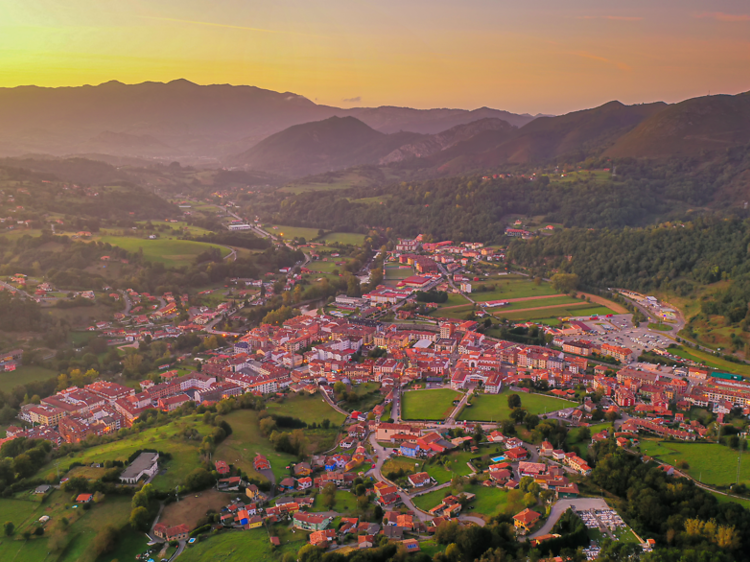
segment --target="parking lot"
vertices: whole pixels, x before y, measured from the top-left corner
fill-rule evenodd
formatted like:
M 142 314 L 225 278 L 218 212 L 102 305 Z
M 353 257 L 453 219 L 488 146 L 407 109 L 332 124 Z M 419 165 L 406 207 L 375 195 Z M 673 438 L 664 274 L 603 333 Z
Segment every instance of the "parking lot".
M 597 344 L 607 343 L 613 345 L 629 348 L 633 351 L 636 358 L 645 351 L 650 351 L 656 348 L 665 348 L 673 341 L 665 335 L 670 333 L 668 332 L 649 330 L 646 323 L 642 323 L 638 328 L 633 327 L 631 314 L 626 314 L 595 320 L 590 320 L 586 318 L 579 319 L 591 328 L 594 333 L 585 335 L 583 339 L 589 339 Z

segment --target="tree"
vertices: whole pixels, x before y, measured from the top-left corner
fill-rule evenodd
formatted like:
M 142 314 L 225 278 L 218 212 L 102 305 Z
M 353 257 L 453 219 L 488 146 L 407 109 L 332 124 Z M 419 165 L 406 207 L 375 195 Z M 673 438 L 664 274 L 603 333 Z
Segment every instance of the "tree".
M 578 275 L 574 274 L 558 273 L 552 276 L 551 281 L 554 288 L 561 293 L 569 293 L 573 291 L 577 288 L 579 280 Z
M 151 517 L 148 510 L 144 507 L 140 506 L 132 510 L 129 521 L 131 526 L 135 529 L 142 531 L 148 531 L 150 527 Z
M 521 399 L 519 395 L 514 393 L 514 394 L 509 395 L 507 399 L 508 407 L 512 409 L 519 408 L 520 408 L 522 404 Z
M 15 530 L 15 526 L 13 522 L 9 521 L 7 521 L 4 525 L 4 530 L 5 536 L 9 537 L 13 535 Z

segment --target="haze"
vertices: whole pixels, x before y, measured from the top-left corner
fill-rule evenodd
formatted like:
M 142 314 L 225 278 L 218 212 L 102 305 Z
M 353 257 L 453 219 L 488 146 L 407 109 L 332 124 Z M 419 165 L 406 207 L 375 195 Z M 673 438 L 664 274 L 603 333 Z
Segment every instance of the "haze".
M 659 100 L 671 102 L 712 93 L 736 93 L 750 89 L 750 6 L 739 0 L 712 1 L 676 0 L 615 2 L 542 0 L 522 6 L 503 0 L 452 2 L 441 0 L 383 0 L 377 3 L 335 0 L 320 2 L 281 0 L 270 2 L 168 0 L 117 2 L 110 0 L 29 0 L 22 2 L 0 2 L 0 87 L 21 85 L 68 86 L 99 83 L 113 79 L 129 83 L 185 78 L 198 83 L 250 84 L 278 91 L 292 91 L 320 103 L 346 107 L 387 105 L 472 108 L 486 105 L 519 112 L 559 114 L 617 99 L 629 104 Z

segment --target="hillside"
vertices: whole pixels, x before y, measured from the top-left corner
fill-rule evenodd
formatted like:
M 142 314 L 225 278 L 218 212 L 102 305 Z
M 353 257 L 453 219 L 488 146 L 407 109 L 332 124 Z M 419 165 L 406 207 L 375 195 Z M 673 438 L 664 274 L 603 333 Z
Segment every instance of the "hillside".
M 396 133 L 388 135 L 376 131 L 354 117 L 332 117 L 326 120 L 294 126 L 268 137 L 252 148 L 227 160 L 231 165 L 244 166 L 254 170 L 267 171 L 286 175 L 290 177 L 321 173 L 362 164 L 376 163 L 381 157 L 391 152 L 398 147 L 422 137 L 415 133 Z
M 422 110 L 390 107 L 345 109 L 319 105 L 300 95 L 288 92 L 280 93 L 251 86 L 215 85 L 198 85 L 185 80 L 176 80 L 168 83 L 148 82 L 132 85 L 113 81 L 94 86 L 51 88 L 24 86 L 0 89 L 0 156 L 19 156 L 30 153 L 61 155 L 102 153 L 120 156 L 178 158 L 184 162 L 201 162 L 244 151 L 269 136 L 294 125 L 323 120 L 333 116 L 352 116 L 384 133 L 403 131 L 435 133 L 454 126 L 487 117 L 498 117 L 518 126 L 530 122 L 534 117 L 484 108 L 473 111 L 458 109 L 438 109 Z
M 487 146 L 484 151 L 472 155 L 471 151 L 456 156 L 457 160 L 444 162 L 442 171 L 458 172 L 469 169 L 493 166 L 508 163 L 524 163 L 545 162 L 564 157 L 574 161 L 579 161 L 591 155 L 598 155 L 602 150 L 649 117 L 667 107 L 665 103 L 626 106 L 619 102 L 613 101 L 599 107 L 555 117 L 541 117 L 522 127 L 509 138 L 503 139 L 497 146 Z
M 458 145 L 466 148 L 465 142 L 479 138 L 481 133 L 488 132 L 507 138 L 517 129 L 505 121 L 495 118 L 484 118 L 471 123 L 459 125 L 434 135 L 427 136 L 413 143 L 402 146 L 380 159 L 380 164 L 388 164 L 416 158 L 428 158 Z M 486 146 L 483 140 L 480 146 Z M 485 135 L 480 136 L 484 139 Z
M 649 117 L 631 131 L 620 138 L 604 153 L 607 157 L 646 157 L 697 156 L 704 151 L 720 150 L 750 143 L 750 92 L 734 96 L 724 95 L 710 96 L 691 99 L 671 106 Z

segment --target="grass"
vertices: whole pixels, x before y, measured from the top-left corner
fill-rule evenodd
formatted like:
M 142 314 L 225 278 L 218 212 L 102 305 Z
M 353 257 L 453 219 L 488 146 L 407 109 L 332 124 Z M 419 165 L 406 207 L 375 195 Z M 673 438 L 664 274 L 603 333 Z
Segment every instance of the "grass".
M 400 457 L 389 458 L 384 464 L 381 471 L 386 474 L 400 470 L 404 470 L 404 473 L 411 474 L 416 472 L 415 464 L 415 460 L 411 458 L 399 456 Z
M 709 492 L 721 503 L 737 503 L 741 505 L 747 509 L 750 509 L 750 499 L 739 499 L 714 492 Z
M 160 490 L 171 490 L 183 481 L 187 474 L 200 464 L 200 455 L 199 450 L 201 439 L 186 441 L 176 435 L 185 428 L 193 427 L 203 435 L 209 434 L 214 429 L 202 422 L 202 416 L 185 416 L 166 425 L 148 429 L 119 440 L 86 449 L 65 458 L 64 462 L 80 462 L 85 465 L 108 460 L 127 460 L 132 453 L 140 449 L 155 449 L 172 454 L 172 459 L 165 464 L 166 473 L 157 475 L 153 481 L 154 487 Z M 40 475 L 45 475 L 55 470 L 55 466 L 50 463 L 40 470 Z M 68 471 L 61 462 L 61 471 Z
M 411 391 L 403 393 L 403 409 L 402 418 L 409 420 L 441 420 L 446 418 L 454 408 L 453 401 L 461 398 L 462 394 L 456 391 L 448 389 L 433 389 L 429 390 Z
M 591 303 L 582 302 L 578 305 L 572 304 L 568 307 L 551 308 L 545 307 L 534 310 L 528 310 L 524 312 L 512 312 L 505 313 L 501 310 L 492 313 L 499 318 L 504 318 L 513 321 L 534 321 L 548 318 L 552 315 L 557 315 L 556 318 L 567 317 L 574 317 L 598 315 L 603 315 L 613 313 L 608 308 Z M 532 305 L 528 308 L 535 308 Z
M 414 270 L 410 267 L 400 267 L 396 265 L 388 265 L 385 269 L 385 280 L 401 280 L 414 275 Z
M 474 515 L 490 517 L 502 511 L 507 501 L 508 491 L 496 487 L 487 488 L 478 483 L 464 488 L 464 492 L 475 494 L 476 498 L 461 512 L 468 515 Z M 427 511 L 439 504 L 446 495 L 450 494 L 450 488 L 445 488 L 428 493 L 414 498 L 414 504 L 421 509 Z
M 356 233 L 331 232 L 317 240 L 319 229 L 315 228 L 299 227 L 279 225 L 267 225 L 263 227 L 269 233 L 278 237 L 283 240 L 290 241 L 296 238 L 305 238 L 307 242 L 317 239 L 316 242 L 325 242 L 356 245 L 361 245 L 365 239 L 365 235 Z
M 357 498 L 352 492 L 337 489 L 335 498 L 336 502 L 332 510 L 342 514 L 354 514 L 357 510 Z M 315 512 L 330 511 L 327 507 L 323 505 L 323 494 L 317 494 L 311 511 Z
M 0 373 L 0 391 L 8 392 L 17 386 L 26 384 L 32 382 L 47 380 L 51 378 L 56 377 L 57 373 L 49 369 L 37 366 L 22 366 L 13 371 Z
M 504 391 L 498 395 L 484 394 L 473 396 L 472 407 L 465 407 L 458 416 L 459 420 L 478 421 L 496 421 L 509 418 L 511 410 L 508 406 L 507 399 L 511 392 Z M 522 407 L 526 409 L 529 414 L 541 415 L 573 406 L 575 403 L 554 397 L 540 394 L 517 392 L 521 399 Z
M 444 303 L 439 303 L 438 306 L 439 309 L 456 306 L 464 306 L 470 303 L 466 297 L 461 294 L 457 293 L 448 293 L 448 300 Z
M 229 254 L 229 250 L 219 245 L 201 242 L 182 240 L 147 239 L 122 236 L 102 236 L 101 241 L 120 247 L 130 252 L 136 252 L 142 247 L 144 258 L 150 261 L 163 263 L 167 266 L 176 267 L 189 266 L 193 264 L 196 256 L 212 248 L 219 249 L 223 258 Z
M 474 310 L 473 305 L 469 304 L 464 306 L 459 306 L 455 308 L 445 309 L 438 308 L 430 312 L 430 316 L 443 318 L 464 319 L 470 311 Z
M 680 357 L 700 363 L 712 368 L 725 372 L 734 373 L 746 376 L 750 376 L 750 365 L 734 363 L 700 350 L 689 348 L 682 347 L 678 348 L 670 348 L 670 353 Z
M 687 461 L 690 468 L 685 471 L 692 477 L 706 484 L 713 485 L 728 485 L 736 482 L 737 470 L 738 452 L 722 445 L 711 443 L 677 443 L 646 439 L 640 441 L 640 451 L 644 454 L 655 458 L 667 464 L 674 465 L 681 460 Z M 750 484 L 750 453 L 743 452 L 740 476 L 740 483 Z
M 648 323 L 648 329 L 653 330 L 666 332 L 671 331 L 673 327 L 667 324 L 661 323 Z
M 534 308 L 548 307 L 566 304 L 574 305 L 586 302 L 567 296 L 559 296 L 557 297 L 542 298 L 532 300 L 512 302 L 505 306 L 492 309 L 486 309 L 489 311 L 510 311 Z
M 227 531 L 201 541 L 185 550 L 179 558 L 180 562 L 202 562 L 206 560 L 211 560 L 215 562 L 243 562 L 250 560 L 257 562 L 270 562 L 280 560 L 284 553 L 289 552 L 294 554 L 307 543 L 308 534 L 298 531 L 294 534 L 280 530 L 276 531 L 275 527 L 270 531 L 282 541 L 282 545 L 274 549 L 270 542 L 268 532 L 262 528 L 245 531 Z
M 325 419 L 329 419 L 333 426 L 339 426 L 343 423 L 345 419 L 344 415 L 334 410 L 317 392 L 315 395 L 292 395 L 287 397 L 282 401 L 267 402 L 266 409 L 270 414 L 285 416 L 293 416 L 309 424 L 315 423 L 319 424 Z
M 270 443 L 259 431 L 256 411 L 250 410 L 236 410 L 224 417 L 233 429 L 233 434 L 218 446 L 214 459 L 221 459 L 236 466 L 256 478 L 265 480 L 265 477 L 254 470 L 253 463 L 256 453 L 266 456 L 271 464 L 272 471 L 277 482 L 290 474 L 286 468 L 290 463 L 298 461 L 294 455 L 275 451 Z M 330 448 L 333 444 L 337 430 L 305 429 L 304 434 L 310 441 L 310 450 Z

